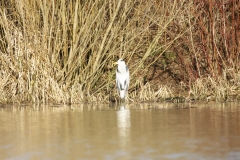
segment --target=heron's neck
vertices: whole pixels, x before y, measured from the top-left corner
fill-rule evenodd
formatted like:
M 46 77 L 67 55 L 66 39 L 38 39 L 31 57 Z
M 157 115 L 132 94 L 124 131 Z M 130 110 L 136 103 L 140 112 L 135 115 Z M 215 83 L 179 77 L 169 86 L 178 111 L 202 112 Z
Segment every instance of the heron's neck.
M 126 71 L 126 65 L 120 65 L 122 66 L 118 66 L 117 71 L 120 73 L 125 73 Z

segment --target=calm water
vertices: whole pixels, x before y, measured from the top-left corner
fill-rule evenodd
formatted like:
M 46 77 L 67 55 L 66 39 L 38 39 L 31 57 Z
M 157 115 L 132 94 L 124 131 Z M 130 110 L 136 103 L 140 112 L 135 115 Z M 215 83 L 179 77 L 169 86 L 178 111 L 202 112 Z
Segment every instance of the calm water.
M 0 159 L 71 159 L 192 159 L 240 159 L 240 104 L 234 103 L 190 104 L 166 104 L 140 104 L 116 105 L 112 106 L 95 104 L 86 104 L 70 106 L 6 106 L 0 108 Z

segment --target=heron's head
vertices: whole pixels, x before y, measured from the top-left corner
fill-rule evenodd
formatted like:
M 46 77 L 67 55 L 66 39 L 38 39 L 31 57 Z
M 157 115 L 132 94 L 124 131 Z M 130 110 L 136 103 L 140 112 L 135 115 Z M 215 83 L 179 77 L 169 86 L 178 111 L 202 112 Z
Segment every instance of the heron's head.
M 116 64 L 120 65 L 124 65 L 125 66 L 126 65 L 124 60 L 123 59 L 119 59 L 118 61 L 113 64 L 117 65 Z

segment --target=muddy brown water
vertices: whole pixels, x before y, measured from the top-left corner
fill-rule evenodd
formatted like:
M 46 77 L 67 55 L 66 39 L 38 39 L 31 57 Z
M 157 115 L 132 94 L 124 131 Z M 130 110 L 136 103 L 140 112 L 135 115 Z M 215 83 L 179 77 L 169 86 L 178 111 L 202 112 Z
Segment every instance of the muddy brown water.
M 156 103 L 150 104 L 105 105 L 95 104 L 83 104 L 68 106 L 63 105 L 61 106 L 4 106 L 0 108 L 0 159 L 71 159 L 192 159 L 240 159 L 240 103 L 234 103 L 189 104 Z

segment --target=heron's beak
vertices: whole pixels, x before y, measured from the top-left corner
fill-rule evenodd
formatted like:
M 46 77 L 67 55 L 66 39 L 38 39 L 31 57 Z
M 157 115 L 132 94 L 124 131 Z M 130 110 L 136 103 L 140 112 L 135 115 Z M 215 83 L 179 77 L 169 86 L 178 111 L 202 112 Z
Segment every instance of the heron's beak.
M 114 61 L 113 65 L 117 65 L 119 63 L 115 62 Z

